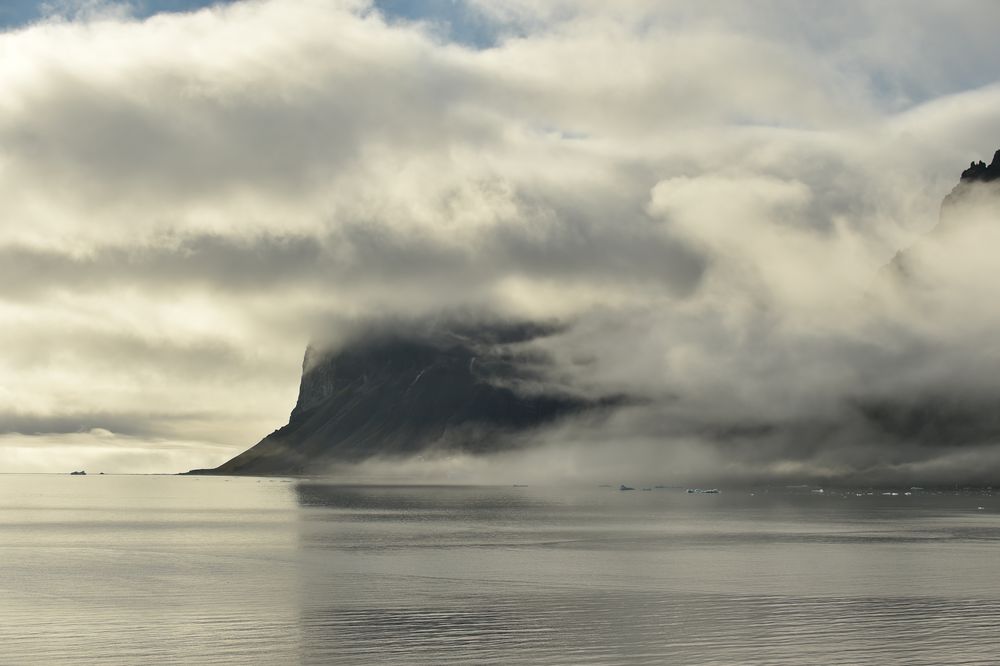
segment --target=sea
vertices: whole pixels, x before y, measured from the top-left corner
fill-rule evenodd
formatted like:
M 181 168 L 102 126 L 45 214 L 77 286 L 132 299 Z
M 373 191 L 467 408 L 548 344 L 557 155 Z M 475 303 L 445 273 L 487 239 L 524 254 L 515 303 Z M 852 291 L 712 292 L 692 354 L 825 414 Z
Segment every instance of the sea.
M 404 486 L 340 485 L 314 480 L 173 476 L 0 475 L 0 664 L 1000 664 L 1000 499 L 987 489 L 916 489 L 720 488 L 720 493 L 688 493 L 685 488 L 654 487 L 622 491 L 617 482 L 608 486 Z

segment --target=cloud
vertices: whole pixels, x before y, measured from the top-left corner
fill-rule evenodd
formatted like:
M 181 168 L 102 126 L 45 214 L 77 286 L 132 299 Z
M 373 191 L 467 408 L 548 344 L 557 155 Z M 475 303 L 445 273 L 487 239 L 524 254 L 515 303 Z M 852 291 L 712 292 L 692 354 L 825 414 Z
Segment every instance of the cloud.
M 215 465 L 284 422 L 292 405 L 304 346 L 338 322 L 384 316 L 417 317 L 458 308 L 568 323 L 567 331 L 544 343 L 558 364 L 550 381 L 595 394 L 624 391 L 647 401 L 595 429 L 604 441 L 681 473 L 728 476 L 931 473 L 965 464 L 899 425 L 902 414 L 946 392 L 964 397 L 948 414 L 992 403 L 994 312 L 987 224 L 972 220 L 963 233 L 919 239 L 936 225 L 939 203 L 969 159 L 989 158 L 999 133 L 994 4 L 966 1 L 959 12 L 918 4 L 727 3 L 469 2 L 428 22 L 359 1 L 255 0 L 139 19 L 94 2 L 0 37 L 0 343 L 0 432 L 26 450 L 58 436 L 61 447 L 95 446 L 90 428 L 103 428 L 176 470 Z M 610 455 L 572 429 L 547 435 L 577 467 L 606 465 Z M 903 248 L 930 288 L 906 292 L 884 285 L 879 271 Z M 9 445 L 0 452 L 0 469 L 41 469 Z M 479 25 L 488 39 L 457 39 L 439 21 Z M 158 442 L 211 442 L 215 461 L 184 445 L 161 456 Z

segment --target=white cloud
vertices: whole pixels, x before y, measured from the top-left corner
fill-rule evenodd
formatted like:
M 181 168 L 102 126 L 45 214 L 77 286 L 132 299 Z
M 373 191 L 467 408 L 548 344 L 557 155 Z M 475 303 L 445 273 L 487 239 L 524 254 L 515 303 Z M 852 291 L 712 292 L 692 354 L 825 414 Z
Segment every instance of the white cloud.
M 219 444 L 212 462 L 190 447 L 171 450 L 170 464 L 193 467 L 219 462 L 282 423 L 291 407 L 304 343 L 329 316 L 354 317 L 471 306 L 533 317 L 555 315 L 578 323 L 553 352 L 564 364 L 564 379 L 598 392 L 610 388 L 652 396 L 670 427 L 647 415 L 621 420 L 614 436 L 652 442 L 669 435 L 686 452 L 715 428 L 840 418 L 859 386 L 881 395 L 932 387 L 957 366 L 983 396 L 994 357 L 978 355 L 995 320 L 986 235 L 956 237 L 916 254 L 940 287 L 919 306 L 877 288 L 879 268 L 935 224 L 938 203 L 969 159 L 991 156 L 998 137 L 994 4 L 967 2 L 955 13 L 931 4 L 728 3 L 472 3 L 503 35 L 493 48 L 477 50 L 443 42 L 418 25 L 388 24 L 364 2 L 259 0 L 137 21 L 110 4 L 76 3 L 58 19 L 0 35 L 0 342 L 0 408 L 21 430 L 48 424 L 63 437 L 75 417 L 83 428 L 132 429 L 153 441 L 199 440 Z M 769 465 L 800 464 L 817 450 L 790 451 L 775 437 L 746 445 Z M 0 469 L 14 469 L 26 458 L 0 453 Z M 6 436 L 29 448 L 44 440 L 27 433 Z M 708 452 L 685 457 L 707 467 L 721 459 Z M 851 466 L 832 454 L 814 469 Z

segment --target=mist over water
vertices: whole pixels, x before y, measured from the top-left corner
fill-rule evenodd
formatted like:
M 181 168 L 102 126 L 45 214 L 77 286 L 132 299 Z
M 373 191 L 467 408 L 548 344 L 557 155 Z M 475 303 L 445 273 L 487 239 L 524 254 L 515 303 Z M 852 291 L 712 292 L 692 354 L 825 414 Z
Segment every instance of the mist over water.
M 278 479 L 233 478 L 5 475 L 0 486 L 0 660 L 4 663 L 719 663 L 724 664 L 991 663 L 1000 645 L 994 630 L 1000 618 L 995 552 L 1000 535 L 1000 500 L 984 492 L 884 496 L 788 489 L 746 491 L 723 488 L 720 495 L 687 494 L 682 487 L 620 492 L 616 486 L 356 486 Z

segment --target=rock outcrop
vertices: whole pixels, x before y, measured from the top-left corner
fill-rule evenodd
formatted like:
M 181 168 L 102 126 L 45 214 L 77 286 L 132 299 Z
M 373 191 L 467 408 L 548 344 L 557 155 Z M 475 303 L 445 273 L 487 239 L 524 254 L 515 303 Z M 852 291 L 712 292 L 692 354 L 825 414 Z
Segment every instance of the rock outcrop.
M 1000 150 L 997 150 L 989 166 L 984 161 L 972 162 L 969 168 L 961 173 L 960 181 L 944 199 L 941 206 L 940 221 L 934 232 L 948 229 L 953 219 L 960 218 L 971 213 L 975 214 L 977 208 L 981 208 L 984 204 L 994 206 L 1000 198 Z
M 960 178 L 960 182 L 970 183 L 973 182 L 989 182 L 1000 179 L 1000 150 L 996 150 L 992 160 L 989 165 L 982 161 L 970 163 L 970 167 L 962 172 Z

